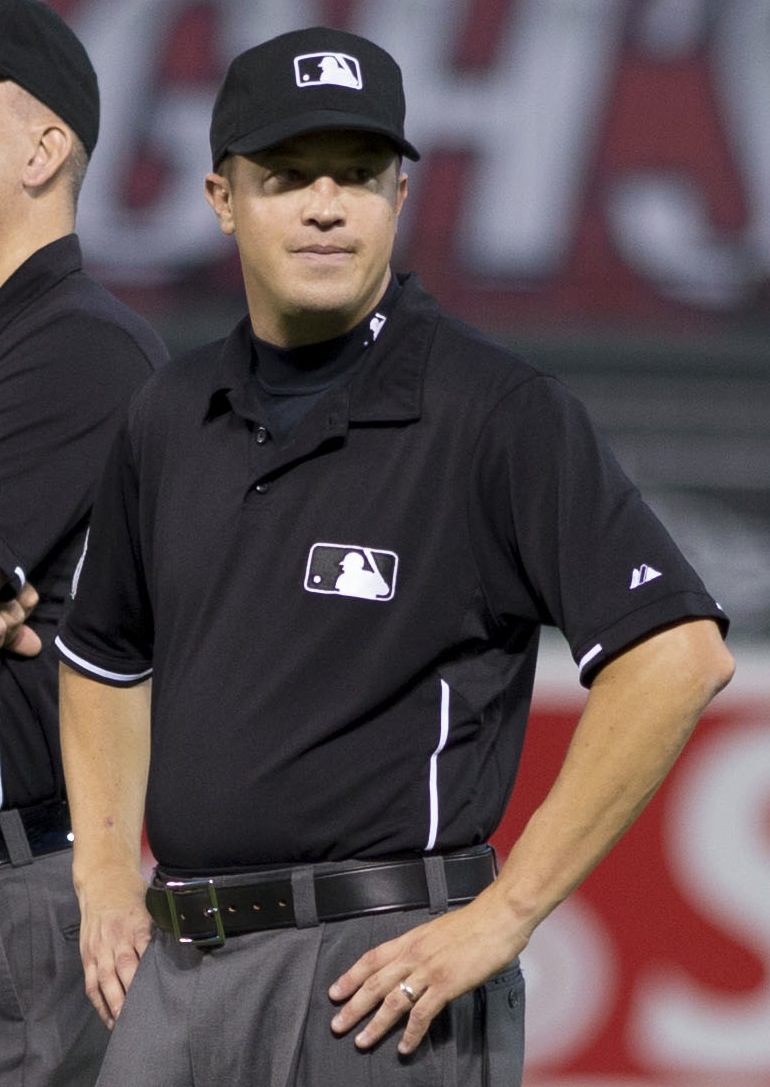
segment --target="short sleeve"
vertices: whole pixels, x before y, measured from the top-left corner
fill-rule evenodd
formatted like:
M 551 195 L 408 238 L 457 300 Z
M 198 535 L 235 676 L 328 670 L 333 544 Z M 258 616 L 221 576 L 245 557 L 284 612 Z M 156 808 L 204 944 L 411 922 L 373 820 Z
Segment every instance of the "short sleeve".
M 73 598 L 55 641 L 60 658 L 73 668 L 98 681 L 117 686 L 131 685 L 145 681 L 152 673 L 153 627 L 152 613 L 146 581 L 139 527 L 137 475 L 128 428 L 125 424 L 119 431 L 106 464 L 95 502 L 85 549 L 73 580 Z
M 567 638 L 584 684 L 588 685 L 602 663 L 658 629 L 690 618 L 713 618 L 726 630 L 728 620 L 671 537 L 619 465 L 605 441 L 592 424 L 583 406 L 557 380 L 538 374 L 504 398 L 494 410 L 476 458 L 478 487 L 472 537 L 491 609 L 504 623 L 525 619 L 559 627 Z
M 0 569 L 8 579 L 18 570 L 29 576 L 64 536 L 88 516 L 94 493 L 94 484 L 103 465 L 118 424 L 134 391 L 150 376 L 152 369 L 148 358 L 124 329 L 81 313 L 67 313 L 48 323 L 15 349 L 12 364 L 6 359 L 0 408 Z

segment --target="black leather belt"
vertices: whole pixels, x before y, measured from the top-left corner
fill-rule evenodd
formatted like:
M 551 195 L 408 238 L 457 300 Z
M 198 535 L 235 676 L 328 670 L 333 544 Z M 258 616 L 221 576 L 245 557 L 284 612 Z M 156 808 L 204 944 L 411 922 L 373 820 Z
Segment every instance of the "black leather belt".
M 174 934 L 178 941 L 203 946 L 221 945 L 227 936 L 297 925 L 291 869 L 277 873 L 256 876 L 246 884 L 224 884 L 213 879 L 171 881 L 148 888 L 146 899 L 148 909 L 160 929 Z M 318 922 L 337 921 L 372 913 L 427 908 L 431 900 L 423 858 L 368 863 L 330 871 L 316 871 L 311 876 Z M 449 906 L 471 902 L 496 876 L 495 854 L 490 846 L 470 852 L 444 855 L 442 862 Z
M 70 848 L 72 843 L 70 815 L 66 801 L 53 801 L 25 808 L 0 811 L 0 866 L 16 863 L 13 846 L 6 841 L 1 824 L 13 819 L 22 836 L 26 835 L 26 843 L 32 858 Z M 13 830 L 10 825 L 6 832 L 9 836 Z

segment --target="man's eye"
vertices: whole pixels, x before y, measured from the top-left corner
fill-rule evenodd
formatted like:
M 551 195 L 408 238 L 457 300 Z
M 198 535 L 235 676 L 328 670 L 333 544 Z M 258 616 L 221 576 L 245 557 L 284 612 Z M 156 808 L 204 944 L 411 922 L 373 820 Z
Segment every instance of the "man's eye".
M 297 187 L 305 183 L 305 175 L 299 170 L 292 167 L 282 167 L 274 167 L 267 175 L 265 182 L 268 189 L 280 191 Z
M 347 175 L 349 182 L 356 184 L 364 184 L 371 180 L 374 175 L 374 171 L 369 167 L 360 166 L 352 168 Z

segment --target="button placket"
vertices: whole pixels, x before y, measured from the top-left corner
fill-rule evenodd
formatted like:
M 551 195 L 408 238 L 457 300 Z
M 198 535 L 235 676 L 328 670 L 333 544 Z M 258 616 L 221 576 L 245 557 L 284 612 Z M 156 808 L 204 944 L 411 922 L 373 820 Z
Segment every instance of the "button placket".
M 263 447 L 267 446 L 271 439 L 270 431 L 263 424 L 256 424 L 253 431 L 253 437 L 255 445 L 259 447 Z M 270 489 L 270 483 L 265 481 L 256 482 L 252 487 L 252 491 L 258 495 L 266 495 Z M 258 473 L 264 469 L 264 458 L 268 453 L 260 451 L 255 461 Z

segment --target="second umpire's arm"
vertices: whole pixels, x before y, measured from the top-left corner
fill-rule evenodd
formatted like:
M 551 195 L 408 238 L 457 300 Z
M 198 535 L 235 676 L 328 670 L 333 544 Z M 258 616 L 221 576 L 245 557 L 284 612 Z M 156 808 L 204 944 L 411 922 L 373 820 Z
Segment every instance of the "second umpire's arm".
M 26 620 L 35 608 L 39 600 L 37 592 L 31 584 L 25 583 L 16 597 L 0 601 L 0 649 L 25 657 L 35 657 L 41 652 L 42 644 L 39 635 L 26 624 Z M 5 583 L 3 575 L 0 573 L 0 591 Z

